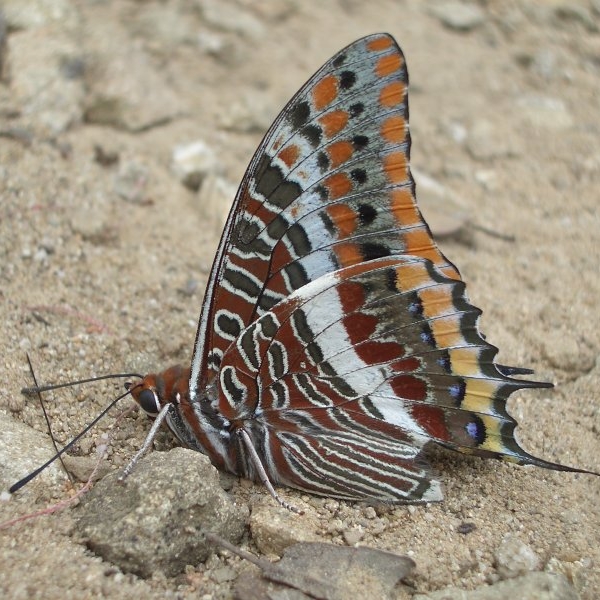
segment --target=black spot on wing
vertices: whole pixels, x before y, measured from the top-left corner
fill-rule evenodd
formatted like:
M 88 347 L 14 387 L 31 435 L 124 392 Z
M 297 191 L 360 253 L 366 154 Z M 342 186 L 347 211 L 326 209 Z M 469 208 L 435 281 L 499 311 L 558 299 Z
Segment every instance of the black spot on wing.
M 368 144 L 369 143 L 369 139 L 367 136 L 363 135 L 357 135 L 352 138 L 352 142 L 353 146 L 356 150 L 361 150 L 365 148 Z
M 330 159 L 329 158 L 325 152 L 319 152 L 317 158 L 317 164 L 321 172 L 323 173 L 329 170 L 330 163 Z
M 346 53 L 343 53 L 334 58 L 332 62 L 333 66 L 337 68 L 341 67 L 345 62 L 347 60 L 347 56 Z
M 368 204 L 359 204 L 357 211 L 358 215 L 361 225 L 366 226 L 372 224 L 375 219 L 377 215 L 377 210 L 372 206 Z
M 365 170 L 361 168 L 356 168 L 358 169 L 353 169 L 350 173 L 351 178 L 356 182 L 359 184 L 364 184 L 367 180 L 367 174 Z
M 291 242 L 294 252 L 298 258 L 307 255 L 312 249 L 312 245 L 303 227 L 297 224 L 293 224 L 289 229 L 286 235 L 287 239 Z
M 322 136 L 322 132 L 319 126 L 313 125 L 308 125 L 303 127 L 301 131 L 302 136 L 310 143 L 313 148 L 319 147 L 321 142 Z
M 356 74 L 352 71 L 347 70 L 342 72 L 339 79 L 340 86 L 343 90 L 347 90 L 353 87 L 356 82 Z
M 353 104 L 349 107 L 350 117 L 354 118 L 362 114 L 364 110 L 364 106 L 361 102 Z
M 290 113 L 289 111 L 288 119 L 291 124 L 293 128 L 298 129 L 306 124 L 310 116 L 310 104 L 306 101 L 301 101 L 291 108 Z
M 391 254 L 390 248 L 384 245 L 373 243 L 365 243 L 360 246 L 362 255 L 365 261 L 372 260 L 388 256 Z
M 238 337 L 241 331 L 240 322 L 236 319 L 231 317 L 226 314 L 220 313 L 216 319 L 218 328 L 231 339 L 234 339 Z

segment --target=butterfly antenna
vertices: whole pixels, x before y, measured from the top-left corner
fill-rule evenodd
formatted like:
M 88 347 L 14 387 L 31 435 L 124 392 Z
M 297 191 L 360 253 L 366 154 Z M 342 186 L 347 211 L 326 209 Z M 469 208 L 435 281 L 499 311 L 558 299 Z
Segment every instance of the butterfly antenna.
M 136 373 L 119 373 L 115 374 L 111 374 L 84 379 L 61 384 L 57 384 L 41 386 L 27 387 L 21 389 L 21 393 L 27 396 L 32 396 L 39 393 L 87 383 L 116 378 L 134 378 L 143 379 L 143 375 Z
M 126 392 L 115 399 L 74 438 L 64 447 L 56 453 L 53 457 L 9 488 L 9 493 L 14 493 L 20 489 L 44 470 L 51 464 L 58 459 L 78 441 L 99 421 L 122 399 L 131 393 L 129 389 Z M 97 377 L 78 381 L 67 384 L 62 384 L 50 386 L 42 386 L 38 388 L 25 388 L 22 392 L 28 395 L 35 394 L 44 391 L 61 388 L 84 383 L 117 377 L 137 377 L 142 378 L 142 376 L 135 374 L 117 374 Z
M 72 475 L 67 469 L 62 458 L 59 454 L 59 449 L 52 431 L 52 428 L 49 416 L 46 410 L 42 395 L 38 390 L 37 395 L 47 426 L 50 437 L 56 453 L 59 457 L 60 462 L 72 485 L 74 482 Z M 36 388 L 38 388 L 38 385 L 36 377 L 30 357 L 28 353 L 26 353 L 26 358 L 28 363 L 31 376 Z

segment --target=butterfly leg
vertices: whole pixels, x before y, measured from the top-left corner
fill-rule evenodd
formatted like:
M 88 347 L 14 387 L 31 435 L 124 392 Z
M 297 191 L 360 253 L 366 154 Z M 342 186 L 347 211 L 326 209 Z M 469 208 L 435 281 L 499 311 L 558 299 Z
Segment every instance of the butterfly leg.
M 278 495 L 270 481 L 258 454 L 255 449 L 249 436 L 246 430 L 243 427 L 236 430 L 244 445 L 257 472 L 262 483 L 267 489 L 274 500 L 286 509 L 301 515 L 304 512 L 292 505 L 286 502 Z
M 153 442 L 159 429 L 166 417 L 170 408 L 170 404 L 166 403 L 162 408 L 156 417 L 152 426 L 142 446 L 126 466 L 118 479 L 118 483 L 123 483 L 127 477 L 131 474 L 137 463 L 149 449 Z

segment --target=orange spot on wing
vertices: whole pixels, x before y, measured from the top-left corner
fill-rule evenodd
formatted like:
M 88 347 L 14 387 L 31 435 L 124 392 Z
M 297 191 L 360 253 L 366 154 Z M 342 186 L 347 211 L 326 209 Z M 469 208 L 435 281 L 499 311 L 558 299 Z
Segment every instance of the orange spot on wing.
M 347 141 L 340 141 L 332 144 L 327 148 L 327 152 L 330 158 L 332 168 L 335 168 L 347 161 L 353 155 L 353 147 L 351 143 Z
M 445 262 L 442 257 L 440 252 L 434 244 L 433 240 L 426 228 L 424 227 L 403 233 L 403 240 L 406 246 L 404 253 L 425 258 L 436 264 Z
M 345 243 L 336 245 L 334 250 L 339 263 L 343 267 L 350 266 L 364 261 L 357 245 L 353 243 Z
M 480 375 L 479 355 L 479 351 L 470 347 L 465 347 L 463 348 L 454 348 L 449 351 L 450 360 L 453 372 L 461 376 L 475 377 Z M 475 391 L 472 387 L 470 391 L 473 395 Z M 482 395 L 485 397 L 486 395 L 485 391 Z
M 329 199 L 333 200 L 341 197 L 349 193 L 352 189 L 352 182 L 346 173 L 336 173 L 323 181 L 323 184 L 327 189 L 329 193 Z
M 339 237 L 342 239 L 351 236 L 355 231 L 357 227 L 357 216 L 355 212 L 345 204 L 336 204 L 328 207 L 327 210 L 328 215 L 334 224 L 339 233 Z
M 398 54 L 391 54 L 383 57 L 379 59 L 376 65 L 375 70 L 377 76 L 382 77 L 388 76 L 397 71 L 402 67 L 403 62 L 401 56 Z
M 380 130 L 382 137 L 388 141 L 394 143 L 399 143 L 404 141 L 406 136 L 406 122 L 404 118 L 398 115 L 394 115 L 386 119 L 382 124 Z
M 280 159 L 285 163 L 288 168 L 291 168 L 296 162 L 300 152 L 298 146 L 294 145 L 290 145 L 285 148 L 279 152 L 278 157 Z
M 448 287 L 449 286 L 438 286 L 422 290 L 419 294 L 422 303 L 424 315 L 429 318 L 433 318 L 449 312 L 453 306 L 452 296 Z
M 367 45 L 367 49 L 371 51 L 375 51 L 384 50 L 388 48 L 392 45 L 392 40 L 386 36 L 382 36 L 370 41 Z
M 403 103 L 406 87 L 402 82 L 393 82 L 383 87 L 380 92 L 379 100 L 381 105 L 385 107 L 393 107 Z
M 335 110 L 323 115 L 319 120 L 325 134 L 329 138 L 336 134 L 346 126 L 349 116 L 347 112 L 342 110 Z
M 329 75 L 317 83 L 312 91 L 313 101 L 316 110 L 319 111 L 326 107 L 337 97 L 338 93 L 337 79 L 334 75 Z
M 423 220 L 417 208 L 415 199 L 410 188 L 402 188 L 393 190 L 391 197 L 390 208 L 393 215 L 399 225 L 403 227 L 407 227 L 422 224 Z
M 443 348 L 450 348 L 465 342 L 460 331 L 460 324 L 457 318 L 454 316 L 452 317 L 437 319 L 429 322 L 433 335 L 434 335 L 437 346 Z
M 384 157 L 384 170 L 390 182 L 395 183 L 400 183 L 409 180 L 408 171 L 408 163 L 406 154 L 403 152 L 395 152 Z
M 411 263 L 401 265 L 396 268 L 396 286 L 399 291 L 403 292 L 412 291 L 421 287 L 431 281 L 429 274 L 421 263 Z
M 450 278 L 458 281 L 462 281 L 460 274 L 457 270 L 453 265 L 448 265 L 441 267 L 442 266 L 439 267 L 442 273 L 446 276 Z

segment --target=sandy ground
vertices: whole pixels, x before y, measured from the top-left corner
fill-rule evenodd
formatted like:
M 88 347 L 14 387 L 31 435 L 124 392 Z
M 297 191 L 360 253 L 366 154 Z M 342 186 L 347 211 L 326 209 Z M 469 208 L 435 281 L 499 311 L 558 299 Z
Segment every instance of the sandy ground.
M 117 371 L 148 371 L 189 360 L 202 295 L 228 201 L 220 192 L 200 195 L 185 188 L 170 168 L 175 146 L 203 139 L 218 159 L 210 170 L 234 189 L 267 125 L 295 90 L 333 53 L 360 36 L 379 31 L 392 32 L 406 53 L 411 80 L 412 164 L 456 197 L 449 211 L 466 220 L 466 235 L 442 241 L 444 253 L 460 267 L 473 302 L 483 309 L 482 328 L 500 351 L 500 362 L 534 367 L 538 378 L 555 382 L 556 390 L 522 393 L 510 401 L 525 447 L 548 459 L 600 472 L 599 350 L 600 228 L 597 193 L 600 176 L 600 48 L 598 2 L 490 1 L 476 4 L 481 18 L 449 26 L 438 10 L 458 14 L 452 2 L 380 1 L 174 2 L 5 1 L 7 32 L 2 49 L 3 78 L 0 91 L 0 322 L 2 345 L 0 407 L 3 489 L 50 447 L 39 405 L 20 396 L 19 390 L 30 383 L 25 353 L 30 352 L 40 382 L 57 382 Z M 591 476 L 518 468 L 487 461 L 443 457 L 435 461 L 445 480 L 446 502 L 434 506 L 391 508 L 374 514 L 363 507 L 335 502 L 317 501 L 305 522 L 323 541 L 354 541 L 412 556 L 418 566 L 403 597 L 456 585 L 468 589 L 498 580 L 495 555 L 508 535 L 538 555 L 538 568 L 563 572 L 585 600 L 600 597 L 600 480 Z M 0 592 L 5 598 L 160 597 L 231 597 L 232 581 L 212 576 L 219 565 L 244 568 L 226 552 L 174 579 L 139 580 L 94 557 L 73 534 L 77 508 L 0 531 Z M 49 394 L 48 405 L 58 442 L 66 442 L 119 391 L 120 382 Z M 0 521 L 42 508 L 69 495 L 59 476 L 46 475 L 0 506 Z M 111 446 L 110 465 L 119 467 L 138 448 L 148 427 L 145 417 L 126 417 Z M 260 487 L 237 481 L 230 493 L 251 507 L 266 494 Z M 115 418 L 110 416 L 75 449 L 82 456 L 92 453 Z M 476 528 L 466 536 L 456 529 L 466 521 Z M 432 214 L 445 208 L 425 206 Z M 245 546 L 256 551 L 250 536 Z

